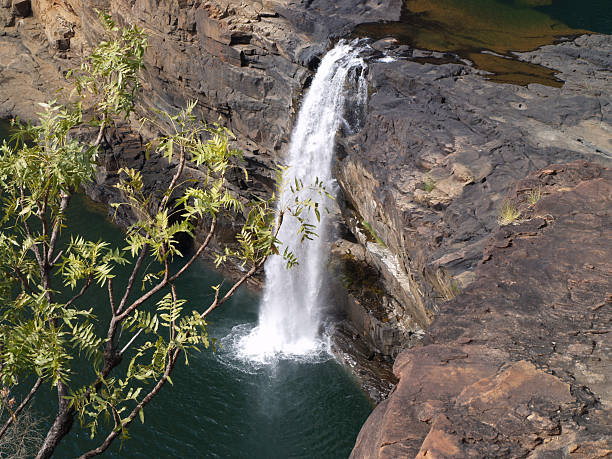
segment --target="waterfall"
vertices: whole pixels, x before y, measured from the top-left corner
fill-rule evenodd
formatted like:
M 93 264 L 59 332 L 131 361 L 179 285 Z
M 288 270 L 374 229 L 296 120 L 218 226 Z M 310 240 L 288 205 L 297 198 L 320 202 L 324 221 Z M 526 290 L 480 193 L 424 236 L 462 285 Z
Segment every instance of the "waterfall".
M 295 255 L 300 264 L 288 270 L 281 256 L 272 256 L 265 265 L 266 282 L 257 326 L 239 343 L 240 353 L 252 360 L 265 361 L 278 355 L 287 356 L 304 356 L 321 349 L 320 329 L 323 310 L 328 303 L 325 297 L 326 265 L 327 258 L 326 239 L 328 228 L 328 220 L 323 198 L 311 190 L 303 189 L 298 196 L 302 199 L 309 197 L 320 203 L 321 217 L 316 230 L 319 237 L 303 242 L 298 234 L 299 222 L 291 217 L 285 218 L 278 237 Z M 364 72 L 366 65 L 355 44 L 342 41 L 324 56 L 301 106 L 291 139 L 287 161 L 287 183 L 295 183 L 296 178 L 306 186 L 318 178 L 332 195 L 336 187 L 331 171 L 334 151 L 335 136 L 341 124 L 350 125 L 346 120 L 356 116 L 354 111 L 364 104 L 367 97 L 367 87 Z M 355 106 L 344 117 L 347 104 L 347 86 L 349 79 L 357 80 L 357 93 L 351 99 Z M 286 186 L 280 193 L 278 205 L 283 206 L 296 197 Z M 309 223 L 316 224 L 316 219 L 311 214 Z

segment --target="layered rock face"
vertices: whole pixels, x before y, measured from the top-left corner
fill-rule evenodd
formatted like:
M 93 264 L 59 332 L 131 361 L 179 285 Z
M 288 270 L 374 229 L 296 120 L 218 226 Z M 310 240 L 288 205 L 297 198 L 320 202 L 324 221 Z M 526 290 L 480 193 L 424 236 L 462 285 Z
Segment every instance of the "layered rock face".
M 244 152 L 250 181 L 236 180 L 237 191 L 246 194 L 269 194 L 272 190 L 276 164 L 282 161 L 300 99 L 321 56 L 330 45 L 330 39 L 348 33 L 357 23 L 383 20 L 398 20 L 402 0 L 367 0 L 338 2 L 329 0 L 244 2 L 233 0 L 200 1 L 106 0 L 32 0 L 31 7 L 34 15 L 16 28 L 8 29 L 0 44 L 10 56 L 9 64 L 3 70 L 5 84 L 0 92 L 0 116 L 36 117 L 37 102 L 53 98 L 55 89 L 63 85 L 61 73 L 78 64 L 78 58 L 103 37 L 95 10 L 110 11 L 119 22 L 139 25 L 149 35 L 149 47 L 145 58 L 146 66 L 139 110 L 150 113 L 149 109 L 163 109 L 175 113 L 190 100 L 198 100 L 197 111 L 207 122 L 219 122 L 233 130 Z M 138 154 L 137 139 L 123 131 L 114 135 L 115 139 L 129 139 L 129 146 L 116 145 L 103 157 L 97 185 L 87 191 L 94 199 L 104 202 L 112 201 L 117 168 L 125 164 L 142 169 L 148 187 L 159 188 L 171 173 L 163 163 L 144 163 L 142 154 Z M 225 232 L 229 236 L 232 229 L 229 221 Z
M 443 302 L 455 296 L 474 279 L 474 271 L 489 235 L 498 229 L 498 219 L 507 191 L 527 173 L 552 163 L 582 159 L 610 165 L 612 160 L 612 106 L 609 96 L 612 92 L 612 36 L 593 35 L 521 55 L 521 59 L 559 69 L 558 77 L 566 82 L 561 89 L 535 85 L 525 87 L 488 82 L 482 72 L 462 63 L 436 64 L 450 57 L 394 45 L 391 39 L 372 44 L 389 57 L 370 64 L 371 94 L 364 128 L 356 135 L 342 139 L 336 174 L 347 201 L 345 217 L 366 248 L 365 260 L 379 269 L 389 300 L 373 309 L 363 302 L 362 309 L 367 310 L 360 332 L 369 336 L 381 352 L 394 355 L 431 322 Z M 371 231 L 358 228 L 359 221 L 370 226 Z M 380 241 L 364 237 L 373 232 Z
M 253 179 L 249 187 L 270 192 L 272 165 L 285 150 L 293 123 L 299 98 L 321 56 L 329 45 L 329 38 L 346 34 L 355 24 L 385 19 L 396 20 L 399 16 L 401 0 L 335 2 L 330 0 L 245 2 L 236 0 L 136 0 L 99 0 L 93 1 L 71 0 L 32 0 L 34 14 L 42 21 L 48 41 L 59 51 L 71 50 L 79 54 L 102 37 L 95 10 L 110 11 L 118 21 L 141 26 L 149 34 L 149 47 L 145 58 L 146 66 L 142 108 L 178 111 L 190 100 L 198 100 L 198 111 L 207 122 L 219 121 L 234 131 L 241 141 Z
M 612 273 L 609 266 L 612 249 L 612 171 L 587 162 L 575 163 L 550 166 L 517 183 L 509 203 L 522 214 L 514 224 L 504 226 L 486 241 L 472 284 L 458 297 L 444 304 L 427 332 L 422 346 L 403 352 L 395 362 L 394 371 L 400 380 L 392 395 L 378 406 L 362 429 L 352 454 L 353 458 L 444 457 L 604 458 L 612 455 Z

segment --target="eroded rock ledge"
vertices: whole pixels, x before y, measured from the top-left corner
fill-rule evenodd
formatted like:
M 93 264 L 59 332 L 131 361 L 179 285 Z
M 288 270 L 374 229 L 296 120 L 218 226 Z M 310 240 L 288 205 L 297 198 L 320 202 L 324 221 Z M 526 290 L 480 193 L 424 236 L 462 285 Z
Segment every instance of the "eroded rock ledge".
M 396 45 L 392 39 L 378 41 L 371 46 L 386 55 L 387 59 L 373 59 L 370 65 L 370 97 L 364 127 L 358 134 L 341 138 L 336 175 L 347 204 L 344 217 L 366 251 L 363 259 L 378 270 L 388 299 L 372 309 L 363 301 L 360 333 L 369 337 L 374 347 L 384 354 L 394 356 L 429 326 L 442 304 L 470 284 L 487 239 L 498 227 L 498 218 L 506 195 L 516 181 L 533 171 L 551 164 L 583 159 L 604 165 L 612 165 L 612 38 L 608 35 L 585 35 L 573 41 L 548 46 L 520 55 L 521 59 L 557 69 L 557 77 L 565 82 L 561 89 L 534 84 L 524 87 L 487 81 L 487 75 L 471 66 L 460 63 L 445 63 L 445 56 Z M 373 232 L 380 242 L 364 236 Z
M 552 165 L 536 172 L 516 184 L 509 203 L 522 212 L 516 223 L 501 227 L 487 242 L 472 283 L 461 295 L 442 305 L 421 346 L 400 353 L 393 370 L 400 380 L 391 396 L 377 407 L 362 429 L 352 454 L 352 458 L 457 457 L 603 458 L 612 455 L 612 325 L 612 170 L 582 161 L 563 165 Z

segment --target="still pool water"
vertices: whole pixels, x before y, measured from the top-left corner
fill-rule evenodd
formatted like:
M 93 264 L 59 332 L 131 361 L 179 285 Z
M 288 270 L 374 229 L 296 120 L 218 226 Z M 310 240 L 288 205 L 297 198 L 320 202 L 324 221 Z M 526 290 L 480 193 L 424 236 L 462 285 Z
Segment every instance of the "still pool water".
M 563 83 L 556 79 L 553 70 L 520 61 L 514 58 L 513 52 L 532 50 L 564 38 L 591 32 L 612 34 L 612 2 L 608 0 L 585 0 L 578 2 L 571 0 L 405 0 L 401 20 L 396 22 L 364 24 L 356 28 L 355 35 L 376 38 L 391 37 L 417 48 L 456 54 L 473 62 L 476 67 L 491 72 L 493 81 L 523 85 L 535 83 L 559 87 Z
M 130 429 L 131 438 L 122 445 L 117 441 L 102 457 L 128 458 L 345 458 L 349 455 L 359 430 L 371 410 L 371 405 L 347 370 L 326 354 L 320 354 L 301 361 L 282 360 L 270 365 L 254 365 L 236 358 L 232 343 L 256 325 L 259 295 L 242 289 L 233 299 L 209 317 L 209 334 L 219 340 L 219 349 L 215 352 L 208 350 L 190 355 L 190 366 L 179 365 L 173 374 L 174 387 L 166 386 L 159 395 L 145 410 L 145 425 L 136 420 Z M 72 227 L 91 240 L 104 238 L 122 247 L 121 232 L 107 220 L 101 210 L 81 196 L 76 196 L 69 216 Z M 223 277 L 203 263 L 196 263 L 177 286 L 193 305 L 207 305 L 212 299 L 210 286 L 221 281 Z M 86 432 L 77 425 L 56 452 L 55 457 L 70 458 L 98 445 L 100 440 L 91 440 Z M 33 407 L 38 415 L 51 419 L 56 402 L 55 395 L 46 387 L 39 390 Z M 107 304 L 96 304 L 96 295 L 83 299 L 97 309 Z

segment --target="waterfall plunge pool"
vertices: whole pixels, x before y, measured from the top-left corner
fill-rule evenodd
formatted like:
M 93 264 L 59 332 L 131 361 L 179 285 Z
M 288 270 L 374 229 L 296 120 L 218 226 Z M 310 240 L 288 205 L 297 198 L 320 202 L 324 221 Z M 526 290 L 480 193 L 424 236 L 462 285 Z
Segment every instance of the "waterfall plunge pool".
M 267 458 L 348 458 L 360 428 L 373 408 L 348 370 L 326 354 L 319 354 L 314 359 L 278 359 L 267 365 L 252 365 L 237 358 L 227 337 L 235 336 L 237 326 L 252 328 L 256 325 L 260 297 L 242 288 L 233 299 L 210 316 L 208 333 L 222 344 L 216 353 L 209 349 L 190 355 L 190 366 L 179 365 L 173 375 L 174 386 L 166 386 L 145 411 L 145 425 L 135 421 L 130 428 L 131 438 L 121 445 L 118 440 L 102 457 L 125 458 Z M 71 207 L 70 224 L 75 231 L 92 240 L 103 238 L 119 247 L 123 247 L 121 231 L 106 219 L 102 210 L 82 196 L 76 196 Z M 209 269 L 205 262 L 197 262 L 177 286 L 192 306 L 207 305 L 213 297 L 211 286 L 222 281 L 222 275 Z M 88 433 L 75 423 L 73 430 L 57 450 L 54 457 L 70 458 L 98 445 L 101 438 L 90 439 Z M 35 415 L 44 418 L 46 424 L 50 424 L 57 405 L 56 396 L 47 384 L 38 391 L 32 407 Z M 5 127 L 0 125 L 0 139 Z M 94 298 L 89 299 L 97 310 Z

